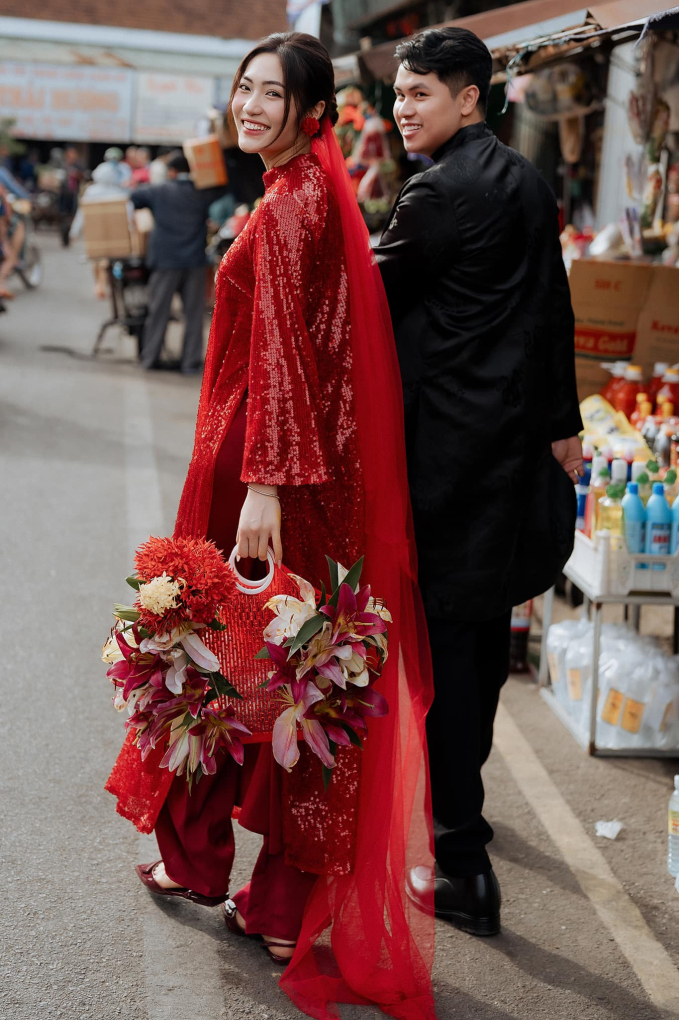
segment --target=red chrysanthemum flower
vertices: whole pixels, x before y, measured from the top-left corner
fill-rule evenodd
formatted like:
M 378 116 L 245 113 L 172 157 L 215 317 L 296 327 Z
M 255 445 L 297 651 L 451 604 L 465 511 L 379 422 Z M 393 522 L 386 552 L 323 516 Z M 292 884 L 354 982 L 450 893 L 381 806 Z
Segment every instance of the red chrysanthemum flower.
M 135 556 L 136 577 L 144 583 L 165 574 L 176 581 L 184 581 L 176 607 L 168 609 L 160 616 L 143 607 L 138 597 L 134 606 L 140 613 L 140 625 L 155 634 L 164 634 L 188 621 L 207 624 L 217 617 L 220 607 L 227 603 L 236 591 L 235 578 L 230 568 L 213 542 L 204 539 L 152 537 L 137 549 Z

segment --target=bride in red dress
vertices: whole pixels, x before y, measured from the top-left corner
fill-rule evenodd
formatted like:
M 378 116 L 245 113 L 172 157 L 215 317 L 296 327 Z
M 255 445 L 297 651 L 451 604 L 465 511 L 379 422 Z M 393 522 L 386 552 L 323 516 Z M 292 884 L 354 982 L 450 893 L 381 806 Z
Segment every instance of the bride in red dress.
M 266 195 L 220 265 L 193 455 L 178 512 L 175 534 L 211 538 L 227 557 L 235 543 L 240 565 L 265 560 L 270 546 L 277 561 L 318 586 L 327 573 L 326 554 L 347 566 L 365 555 L 364 579 L 386 601 L 394 621 L 389 625 L 390 656 L 378 685 L 390 704 L 388 717 L 373 720 L 364 749 L 340 748 L 328 792 L 323 789 L 320 762 L 302 742 L 298 764 L 288 774 L 275 763 L 269 743 L 249 743 L 242 768 L 226 754 L 215 775 L 203 777 L 190 793 L 186 779 L 141 764 L 136 750 L 126 745 L 106 787 L 119 798 L 118 810 L 145 831 L 156 830 L 161 860 L 136 868 L 141 880 L 156 896 L 182 896 L 207 905 L 224 904 L 225 922 L 232 933 L 260 940 L 273 959 L 287 966 L 280 984 L 304 1013 L 322 1020 L 340 1017 L 334 1003 L 376 1004 L 388 1015 L 406 1020 L 430 1020 L 435 1016 L 430 982 L 434 916 L 420 913 L 406 896 L 406 869 L 432 861 L 424 724 L 431 693 L 426 631 L 415 580 L 416 567 L 408 501 L 399 374 L 384 293 L 333 128 L 337 115 L 332 62 L 322 45 L 309 35 L 270 36 L 245 58 L 235 77 L 231 105 L 240 148 L 263 156 Z M 229 878 L 235 852 L 231 814 L 235 807 L 242 826 L 263 835 L 263 846 L 249 884 L 229 899 Z M 322 950 L 328 932 L 331 952 Z

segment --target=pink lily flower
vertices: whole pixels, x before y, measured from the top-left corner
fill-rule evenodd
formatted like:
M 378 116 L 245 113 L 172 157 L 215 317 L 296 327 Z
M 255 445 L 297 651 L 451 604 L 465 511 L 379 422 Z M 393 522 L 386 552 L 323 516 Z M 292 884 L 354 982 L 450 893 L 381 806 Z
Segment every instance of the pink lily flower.
M 112 680 L 117 687 L 122 687 L 124 701 L 128 698 L 130 693 L 137 688 L 149 682 L 157 687 L 161 687 L 163 683 L 163 663 L 158 654 L 152 653 L 141 653 L 139 649 L 129 646 L 122 635 L 118 633 L 117 640 L 123 658 L 111 666 L 107 672 L 107 677 Z
M 210 672 L 215 672 L 220 670 L 220 664 L 218 658 L 211 652 L 194 631 L 190 631 L 181 635 L 178 640 L 195 664 L 200 668 Z
M 297 679 L 297 665 L 295 659 L 288 660 L 288 650 L 275 643 L 267 641 L 265 643 L 276 669 L 269 674 L 269 679 L 266 686 L 266 690 L 272 692 L 286 685 L 291 685 L 293 700 L 297 701 L 303 696 L 307 682 Z
M 370 596 L 370 586 L 365 586 L 355 595 L 348 584 L 341 584 L 337 607 L 328 605 L 321 607 L 319 611 L 327 616 L 332 622 L 332 639 L 334 643 L 340 640 L 351 642 L 360 641 L 364 638 L 373 634 L 381 633 L 386 630 L 386 622 L 376 613 L 366 612 Z
M 224 746 L 237 763 L 242 765 L 244 760 L 244 748 L 240 736 L 250 736 L 252 731 L 235 717 L 235 711 L 231 705 L 221 709 L 203 708 L 202 721 L 189 730 L 190 737 L 196 739 L 198 746 L 197 757 L 204 773 L 215 774 L 217 766 L 215 753 Z
M 297 738 L 297 729 L 301 729 L 304 738 L 310 748 L 329 769 L 335 766 L 335 758 L 330 752 L 327 735 L 318 719 L 305 717 L 308 711 L 315 702 L 323 700 L 324 696 L 314 683 L 308 681 L 304 693 L 298 701 L 294 700 L 291 692 L 283 691 L 283 699 L 289 705 L 274 723 L 272 738 L 272 747 L 275 760 L 289 772 L 297 762 L 300 755 Z

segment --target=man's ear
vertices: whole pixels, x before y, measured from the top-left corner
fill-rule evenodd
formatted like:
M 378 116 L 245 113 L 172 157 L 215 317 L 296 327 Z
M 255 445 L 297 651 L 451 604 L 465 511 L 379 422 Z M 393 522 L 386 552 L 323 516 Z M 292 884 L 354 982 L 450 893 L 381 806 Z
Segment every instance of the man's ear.
M 462 90 L 461 100 L 462 98 L 461 112 L 463 116 L 470 116 L 475 112 L 480 94 L 478 87 L 475 85 L 469 85 Z

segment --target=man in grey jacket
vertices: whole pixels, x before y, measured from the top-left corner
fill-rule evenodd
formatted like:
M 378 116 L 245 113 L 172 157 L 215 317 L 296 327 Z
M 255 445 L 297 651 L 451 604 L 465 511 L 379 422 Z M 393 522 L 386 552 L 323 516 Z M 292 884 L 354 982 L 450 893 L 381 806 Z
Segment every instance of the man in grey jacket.
M 203 356 L 203 319 L 206 257 L 206 224 L 210 205 L 225 192 L 225 187 L 197 190 L 191 180 L 188 161 L 181 153 L 168 160 L 168 180 L 163 184 L 142 186 L 131 193 L 131 200 L 136 209 L 149 208 L 154 215 L 154 227 L 149 242 L 147 262 L 151 270 L 150 285 L 150 306 L 144 333 L 141 358 L 143 368 L 150 369 L 161 367 L 160 358 L 174 294 L 180 292 L 185 318 L 185 329 L 180 368 L 185 375 L 200 373 Z

